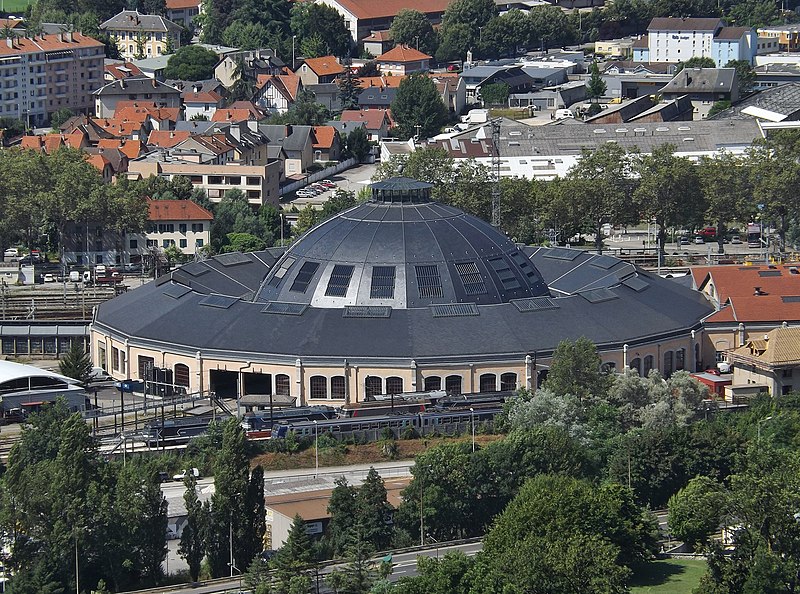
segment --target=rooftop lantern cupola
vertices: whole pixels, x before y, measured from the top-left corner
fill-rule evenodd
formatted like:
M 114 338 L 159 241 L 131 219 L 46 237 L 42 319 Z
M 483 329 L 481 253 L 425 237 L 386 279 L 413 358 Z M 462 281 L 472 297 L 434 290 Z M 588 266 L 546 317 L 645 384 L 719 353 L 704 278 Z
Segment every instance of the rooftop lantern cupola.
M 431 202 L 430 192 L 433 186 L 428 183 L 405 177 L 396 177 L 371 184 L 372 196 L 372 202 L 395 204 L 419 204 Z

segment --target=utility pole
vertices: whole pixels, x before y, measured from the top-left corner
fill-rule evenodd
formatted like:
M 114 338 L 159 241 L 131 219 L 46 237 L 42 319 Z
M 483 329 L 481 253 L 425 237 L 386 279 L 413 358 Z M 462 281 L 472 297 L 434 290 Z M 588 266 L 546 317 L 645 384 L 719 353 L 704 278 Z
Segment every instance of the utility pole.
M 500 118 L 496 118 L 490 121 L 492 133 L 492 207 L 492 226 L 499 230 L 500 224 L 500 165 Z

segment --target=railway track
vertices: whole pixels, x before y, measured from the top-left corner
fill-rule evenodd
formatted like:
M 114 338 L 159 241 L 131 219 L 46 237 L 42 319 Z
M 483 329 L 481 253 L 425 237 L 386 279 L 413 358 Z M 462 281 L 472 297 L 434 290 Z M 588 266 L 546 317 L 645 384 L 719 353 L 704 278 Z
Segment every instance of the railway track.
M 3 294 L 0 303 L 3 320 L 45 319 L 60 320 L 85 320 L 91 317 L 92 308 L 114 297 L 116 291 L 112 288 L 102 288 L 98 287 L 78 293 L 70 291 L 64 292 L 50 290 L 22 291 L 8 291 Z

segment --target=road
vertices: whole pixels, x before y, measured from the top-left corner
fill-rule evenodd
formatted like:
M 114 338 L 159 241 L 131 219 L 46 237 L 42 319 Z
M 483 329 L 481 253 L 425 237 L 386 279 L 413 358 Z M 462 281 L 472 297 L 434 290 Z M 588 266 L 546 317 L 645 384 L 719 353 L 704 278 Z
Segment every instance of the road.
M 468 556 L 472 556 L 478 553 L 482 548 L 482 541 L 473 541 L 468 543 L 431 545 L 414 550 L 392 554 L 392 561 L 393 571 L 389 579 L 393 582 L 405 577 L 414 577 L 416 573 L 416 561 L 418 556 L 437 557 L 443 556 L 449 552 L 462 551 Z M 242 586 L 241 577 L 233 577 L 235 578 L 216 580 L 212 583 L 202 583 L 187 590 L 186 586 L 167 587 L 136 591 L 141 594 L 170 594 L 190 591 L 194 594 L 212 594 L 224 592 L 238 592 Z M 327 594 L 332 591 L 324 584 L 324 576 L 335 570 L 346 569 L 344 564 L 326 566 L 320 570 L 320 587 L 319 592 Z M 379 556 L 373 559 L 377 564 L 384 556 Z

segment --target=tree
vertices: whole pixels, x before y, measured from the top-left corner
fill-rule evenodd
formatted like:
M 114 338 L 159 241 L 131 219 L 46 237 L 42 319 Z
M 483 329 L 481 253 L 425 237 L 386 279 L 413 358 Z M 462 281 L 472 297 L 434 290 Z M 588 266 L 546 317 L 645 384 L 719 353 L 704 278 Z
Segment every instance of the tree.
M 319 221 L 319 212 L 311 204 L 307 204 L 300 212 L 293 228 L 293 234 L 298 237 L 316 225 Z
M 344 57 L 349 55 L 352 42 L 342 15 L 334 9 L 327 5 L 310 3 L 295 3 L 292 7 L 290 12 L 291 29 L 293 34 L 300 38 L 300 46 L 305 56 L 312 57 L 319 55 L 334 55 L 340 57 Z M 308 41 L 316 37 L 314 52 L 316 55 L 312 56 L 305 51 L 308 47 Z
M 634 193 L 634 201 L 644 219 L 654 219 L 657 227 L 659 262 L 663 261 L 667 231 L 668 227 L 696 224 L 706 210 L 696 168 L 688 159 L 675 156 L 675 146 L 668 144 L 664 144 L 655 148 L 650 155 L 644 155 L 634 163 L 634 170 L 639 178 L 639 183 Z
M 270 34 L 266 27 L 260 22 L 248 22 L 236 20 L 226 27 L 222 34 L 222 39 L 225 44 L 245 50 L 254 50 L 268 46 L 270 42 Z
M 92 367 L 92 362 L 89 353 L 85 351 L 80 341 L 73 341 L 69 349 L 59 361 L 59 370 L 61 374 L 77 380 L 85 385 L 88 383 Z
M 717 114 L 726 110 L 730 108 L 732 104 L 729 100 L 720 100 L 714 102 L 707 115 L 707 118 L 711 118 Z
M 204 533 L 206 529 L 206 520 L 203 513 L 203 507 L 197 496 L 197 480 L 192 473 L 187 473 L 184 482 L 185 488 L 184 501 L 187 514 L 187 520 L 182 532 L 178 552 L 188 565 L 191 582 L 198 582 L 202 561 L 205 555 Z
M 626 225 L 638 221 L 638 214 L 630 203 L 634 185 L 631 159 L 626 153 L 624 148 L 616 144 L 607 143 L 593 151 L 584 150 L 581 157 L 568 173 L 567 181 L 574 189 L 576 217 L 594 233 L 597 253 L 603 253 L 603 228 L 606 224 L 617 225 Z
M 716 64 L 712 58 L 701 56 L 695 56 L 683 62 L 679 62 L 676 67 L 676 73 L 685 68 L 716 68 Z
M 596 347 L 589 339 L 582 337 L 574 341 L 564 340 L 559 343 L 553 354 L 551 367 L 544 385 L 547 389 L 560 396 L 569 394 L 577 397 L 581 401 L 593 398 L 605 398 L 613 378 L 601 370 L 601 360 Z
M 550 5 L 534 6 L 529 12 L 529 42 L 531 46 L 545 50 L 551 47 L 560 47 L 574 43 L 577 36 L 567 16 L 559 7 Z
M 508 84 L 502 82 L 483 85 L 480 90 L 480 97 L 485 108 L 493 105 L 505 105 L 508 99 L 510 88 Z
M 228 243 L 222 247 L 222 252 L 250 252 L 263 250 L 268 245 L 264 240 L 249 233 L 227 233 Z
M 209 79 L 213 77 L 214 69 L 218 61 L 217 55 L 210 50 L 198 45 L 190 45 L 179 48 L 169 59 L 163 75 L 167 78 L 193 81 Z
M 371 145 L 365 127 L 361 126 L 353 129 L 345 138 L 345 151 L 351 156 L 356 158 L 359 162 L 363 162 L 371 150 Z
M 65 122 L 76 115 L 68 108 L 62 108 L 54 112 L 51 116 L 51 125 L 53 129 L 57 129 Z
M 674 536 L 694 548 L 698 545 L 705 545 L 709 540 L 710 536 L 719 530 L 724 502 L 722 485 L 709 477 L 694 477 L 686 486 L 669 499 L 668 507 L 669 511 L 668 520 L 669 529 Z
M 435 53 L 437 45 L 437 39 L 436 34 L 427 16 L 418 10 L 406 9 L 401 9 L 392 21 L 390 30 L 395 43 L 409 46 L 431 55 Z
M 214 219 L 211 228 L 211 242 L 215 252 L 220 252 L 229 242 L 228 233 L 242 233 L 262 237 L 264 233 L 262 222 L 252 210 L 244 193 L 237 189 L 226 191 L 225 195 L 219 203 L 215 204 L 213 209 Z
M 345 477 L 338 477 L 335 481 L 335 486 L 329 499 L 327 510 L 330 516 L 330 520 L 325 535 L 325 539 L 334 557 L 341 557 L 347 548 L 348 538 L 356 520 L 354 512 L 357 500 L 358 488 L 349 484 Z
M 391 541 L 392 533 L 392 526 L 390 522 L 391 514 L 391 507 L 387 500 L 387 493 L 382 479 L 375 469 L 371 467 L 362 485 L 358 490 L 356 501 L 356 508 L 358 512 L 357 522 L 361 527 L 362 531 L 360 536 L 375 550 L 380 551 L 387 550 Z
M 607 86 L 601 75 L 596 61 L 593 61 L 590 67 L 590 77 L 587 86 L 587 94 L 590 99 L 596 100 L 604 96 L 607 90 Z
M 445 61 L 463 57 L 467 51 L 480 46 L 480 28 L 489 22 L 498 13 L 495 4 L 490 0 L 456 0 L 448 5 L 443 17 L 441 32 L 441 42 L 436 54 L 437 61 Z
M 361 90 L 360 80 L 354 76 L 349 64 L 345 64 L 345 72 L 338 78 L 337 83 L 339 90 L 339 98 L 343 110 L 358 109 L 358 98 Z
M 717 225 L 717 234 L 718 252 L 723 254 L 728 221 L 735 220 L 746 224 L 753 214 L 754 205 L 747 197 L 753 195 L 753 189 L 747 166 L 747 162 L 744 158 L 728 152 L 723 152 L 713 158 L 705 157 L 699 161 L 698 170 L 701 186 L 707 206 L 705 216 L 706 220 L 715 221 Z
M 330 119 L 330 111 L 322 103 L 317 103 L 314 93 L 309 91 L 301 91 L 298 95 L 297 99 L 293 105 L 289 108 L 285 114 L 272 116 L 269 121 L 274 124 L 281 124 L 304 125 L 313 126 L 322 125 Z
M 752 93 L 754 84 L 756 80 L 756 75 L 751 64 L 745 60 L 732 60 L 725 64 L 724 68 L 735 68 L 738 82 L 738 88 L 739 96 L 743 97 Z
M 460 551 L 446 553 L 442 558 L 421 556 L 417 557 L 417 577 L 403 577 L 397 582 L 393 591 L 397 594 L 455 594 L 468 593 L 472 589 L 474 558 L 468 557 Z
M 310 540 L 306 530 L 306 525 L 301 516 L 295 515 L 286 540 L 271 561 L 271 566 L 274 570 L 277 583 L 275 589 L 278 594 L 289 594 L 292 580 L 302 576 L 313 567 L 313 559 Z
M 414 136 L 423 139 L 437 134 L 449 118 L 448 110 L 431 79 L 420 74 L 412 74 L 401 81 L 396 95 L 391 107 L 393 116 L 397 123 L 397 129 L 400 136 L 406 138 Z

